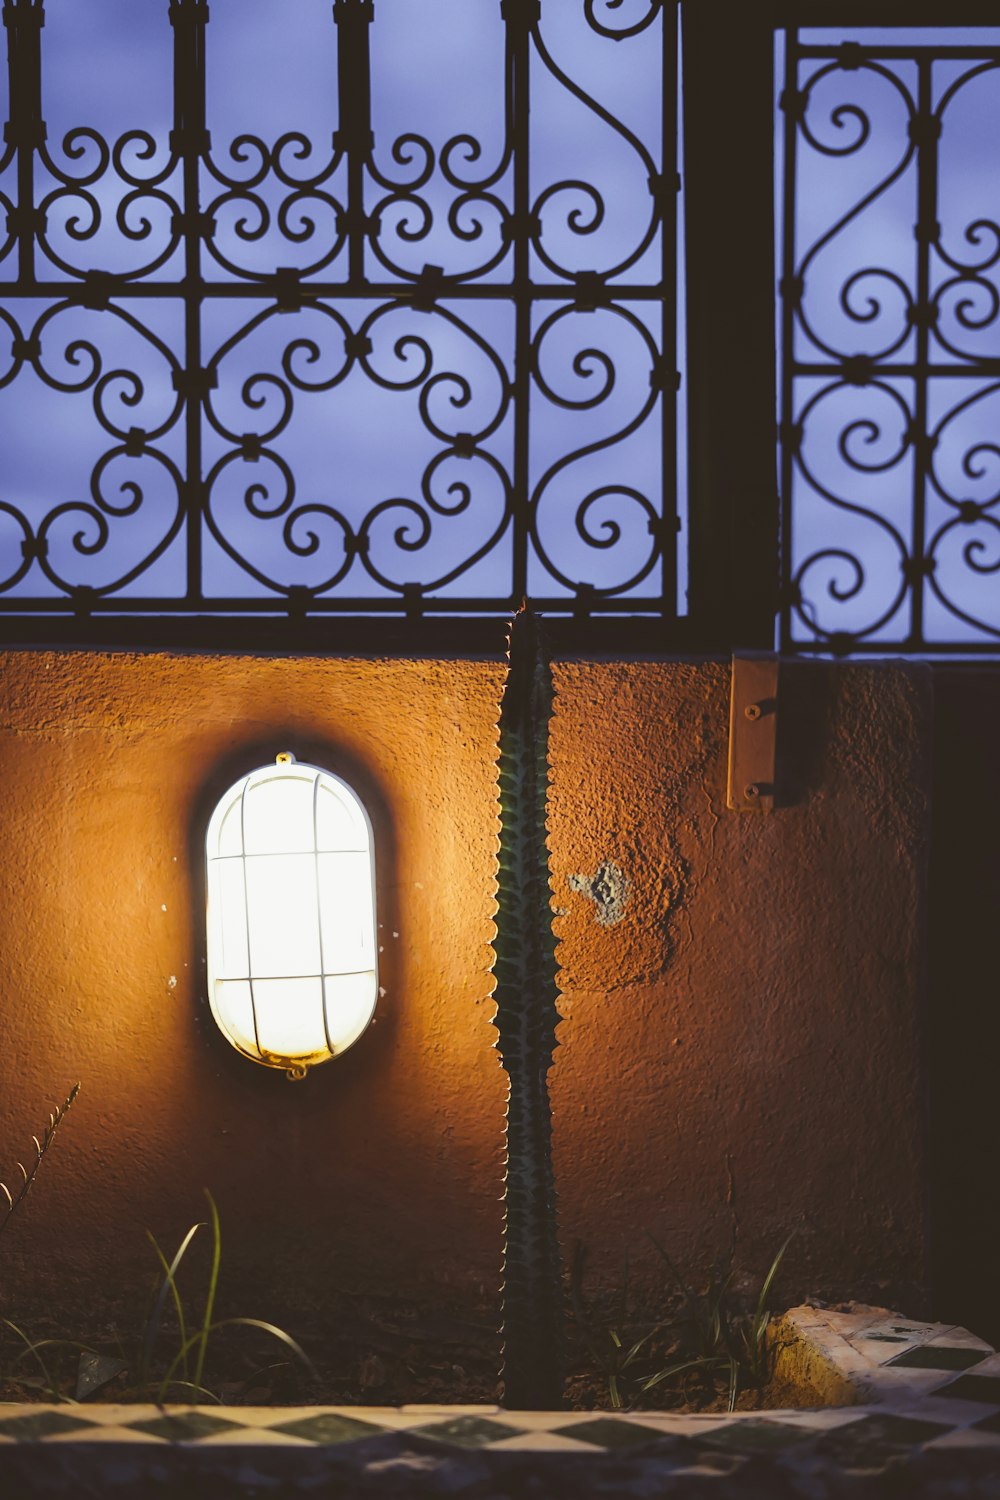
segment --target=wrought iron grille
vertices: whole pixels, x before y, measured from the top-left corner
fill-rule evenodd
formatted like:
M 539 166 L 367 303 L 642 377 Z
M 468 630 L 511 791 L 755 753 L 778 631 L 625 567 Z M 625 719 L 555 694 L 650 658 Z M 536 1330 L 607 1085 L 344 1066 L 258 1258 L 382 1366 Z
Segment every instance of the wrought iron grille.
M 9 639 L 26 617 L 430 615 L 506 612 L 526 593 L 543 609 L 575 615 L 677 615 L 674 334 L 676 43 L 670 3 L 614 0 L 498 0 L 450 9 L 398 0 L 302 0 L 294 6 L 223 0 L 117 5 L 118 65 L 92 37 L 104 0 L 3 0 L 9 85 L 0 169 L 0 327 L 0 504 L 0 627 Z M 64 116 L 73 47 L 92 35 L 74 78 L 96 77 L 95 95 L 130 89 L 127 26 L 158 25 L 155 57 L 173 60 L 164 118 L 116 119 L 112 129 Z M 298 47 L 280 108 L 274 77 L 225 93 L 247 56 L 241 39 L 268 15 L 272 28 L 254 37 L 255 57 Z M 447 63 L 473 75 L 453 93 L 493 124 L 449 126 Z M 451 46 L 444 28 L 477 13 L 479 62 Z M 425 120 L 395 118 L 422 81 Z M 145 109 L 141 68 L 132 103 Z
M 1000 637 L 1000 180 L 995 143 L 1000 136 L 1000 31 L 934 38 L 932 33 L 839 34 L 790 30 L 785 35 L 783 220 L 781 425 L 783 516 L 783 643 L 786 649 L 828 652 L 996 652 Z

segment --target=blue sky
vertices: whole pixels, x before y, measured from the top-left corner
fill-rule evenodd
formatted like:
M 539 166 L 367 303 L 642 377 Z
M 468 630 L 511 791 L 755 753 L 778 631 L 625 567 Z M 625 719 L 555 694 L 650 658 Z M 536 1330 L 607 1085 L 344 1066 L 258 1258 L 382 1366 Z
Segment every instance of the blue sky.
M 928 295 L 938 316 L 928 340 L 928 363 L 950 369 L 926 381 L 926 413 L 920 423 L 920 383 L 904 372 L 888 372 L 863 386 L 845 386 L 824 372 L 797 377 L 793 416 L 804 423 L 802 460 L 793 477 L 789 550 L 793 574 L 800 573 L 810 615 L 821 629 L 856 631 L 887 645 L 906 640 L 912 601 L 903 588 L 901 562 L 922 551 L 935 565 L 920 588 L 927 641 L 987 642 L 1000 632 L 1000 591 L 993 566 L 1000 563 L 1000 531 L 993 502 L 1000 501 L 1000 390 L 976 362 L 1000 356 L 1000 189 L 994 144 L 1000 132 L 1000 67 L 944 56 L 932 64 L 930 105 L 940 119 L 936 213 L 941 238 L 929 255 Z M 918 163 L 909 143 L 908 123 L 918 88 L 917 62 L 909 58 L 877 58 L 874 66 L 845 70 L 820 57 L 801 60 L 798 87 L 808 88 L 809 104 L 799 136 L 796 171 L 795 268 L 805 278 L 804 322 L 795 325 L 795 359 L 833 368 L 839 356 L 870 356 L 879 366 L 918 359 L 917 335 L 907 312 L 917 300 Z M 934 33 L 899 28 L 851 32 L 867 45 L 1000 46 L 1000 30 L 938 29 Z M 923 528 L 915 523 L 913 444 L 906 435 L 914 421 L 935 441 Z M 801 43 L 835 47 L 845 38 L 841 31 L 802 30 Z M 960 506 L 971 503 L 989 507 L 976 518 L 960 520 Z
M 511 579 L 509 506 L 514 420 L 505 392 L 514 372 L 514 310 L 502 296 L 443 301 L 432 316 L 382 300 L 329 297 L 317 307 L 276 318 L 262 299 L 207 298 L 203 318 L 204 358 L 219 370 L 202 436 L 215 535 L 204 533 L 208 593 L 265 596 L 272 581 L 383 599 L 402 581 L 432 586 L 440 597 L 505 594 Z M 927 383 L 927 428 L 938 436 L 923 536 L 914 538 L 912 448 L 902 441 L 914 411 L 914 381 L 900 374 L 846 390 L 823 373 L 798 378 L 793 415 L 809 414 L 802 463 L 794 477 L 786 552 L 807 593 L 808 614 L 822 630 L 858 630 L 892 646 L 909 628 L 900 565 L 917 544 L 933 548 L 935 575 L 922 586 L 929 637 L 977 641 L 1000 627 L 992 498 L 1000 491 L 1000 399 L 974 361 L 997 357 L 1000 262 L 964 276 L 934 257 L 930 293 L 940 292 L 938 333 L 952 342 L 969 373 Z M 118 314 L 9 303 L 23 336 L 41 323 L 45 382 L 28 368 L 0 392 L 0 575 L 17 563 L 26 526 L 44 531 L 53 570 L 66 581 L 106 586 L 159 552 L 124 593 L 182 595 L 187 565 L 176 484 L 185 467 L 184 426 L 169 367 L 184 347 L 182 300 L 120 297 Z M 619 276 L 617 311 L 563 313 L 555 302 L 535 308 L 533 330 L 547 326 L 530 408 L 529 480 L 538 528 L 528 576 L 530 593 L 570 598 L 566 579 L 614 589 L 639 574 L 626 596 L 638 611 L 659 591 L 648 522 L 663 507 L 661 410 L 648 385 L 661 334 L 656 303 L 628 297 L 627 285 L 657 282 L 662 248 L 658 239 Z M 213 0 L 207 41 L 208 116 L 216 175 L 203 171 L 201 190 L 217 224 L 204 274 L 222 287 L 284 265 L 340 279 L 336 203 L 345 201 L 345 168 L 326 174 L 337 117 L 337 34 L 327 0 Z M 461 275 L 495 258 L 481 279 L 487 291 L 509 277 L 498 208 L 512 206 L 510 167 L 468 201 L 440 169 L 447 141 L 474 136 L 479 157 L 459 141 L 448 158 L 455 176 L 484 176 L 502 159 L 503 25 L 494 0 L 378 0 L 371 40 L 376 168 L 398 191 L 368 179 L 365 210 L 381 214 L 383 263 L 368 252 L 367 275 L 394 284 L 431 263 Z M 796 264 L 808 257 L 805 311 L 823 351 L 796 330 L 796 357 L 824 361 L 842 354 L 912 358 L 916 337 L 904 322 L 914 286 L 915 161 L 813 254 L 840 217 L 893 174 L 906 149 L 907 103 L 916 69 L 908 59 L 828 74 L 814 85 L 797 167 Z M 531 198 L 541 213 L 543 250 L 568 272 L 616 268 L 642 238 L 649 215 L 648 168 L 660 171 L 659 23 L 615 43 L 587 27 L 583 5 L 546 1 L 532 72 Z M 172 106 L 172 37 L 165 0 L 47 0 L 42 93 L 53 167 L 77 178 L 101 163 L 92 130 L 111 141 L 144 130 L 123 147 L 122 166 L 145 179 L 167 166 Z M 128 271 L 167 248 L 179 172 L 134 197 L 112 166 L 80 195 L 40 170 L 52 251 L 77 268 Z M 994 150 L 1000 127 L 1000 71 L 970 79 L 947 105 L 940 145 L 939 213 L 944 251 L 968 267 L 1000 246 Z M 249 133 L 269 148 L 291 133 L 280 161 L 289 178 L 324 180 L 301 191 L 265 171 Z M 132 427 L 151 434 L 145 453 L 102 459 Z M 853 32 L 868 44 L 926 42 L 926 31 Z M 344 552 L 365 521 L 375 578 Z M 1000 42 L 1000 33 L 940 28 L 937 43 Z M 426 138 L 434 167 L 417 200 L 407 190 L 424 158 L 413 132 Z M 625 26 L 646 11 L 637 3 L 594 11 L 607 25 Z M 970 65 L 935 63 L 935 104 Z M 57 594 L 35 563 L 12 594 Z M 366 364 L 346 365 L 344 340 L 365 333 L 372 341 Z M 682 399 L 678 489 L 682 526 L 687 506 Z M 858 151 L 823 152 L 850 143 L 863 111 L 871 127 Z M 152 273 L 154 281 L 181 277 L 179 249 Z M 989 506 L 969 525 L 953 520 L 963 500 Z M 463 432 L 478 435 L 472 460 L 449 451 Z M 565 285 L 532 251 L 532 277 Z M 283 358 L 300 386 L 288 413 Z M 838 44 L 843 34 L 810 30 L 803 41 Z M 260 441 L 261 458 L 238 456 L 245 435 Z M 583 185 L 593 182 L 603 194 L 603 219 Z M 0 175 L 0 193 L 14 194 L 14 167 Z M 684 594 L 683 529 L 677 591 Z
M 452 317 L 329 297 L 323 307 L 253 322 L 267 303 L 208 298 L 203 319 L 204 362 L 217 362 L 219 381 L 204 428 L 204 471 L 217 476 L 210 501 L 217 530 L 240 556 L 276 583 L 324 587 L 345 568 L 344 536 L 375 512 L 367 535 L 384 579 L 432 584 L 497 537 L 489 554 L 437 592 L 503 594 L 511 586 L 506 497 L 513 459 L 513 420 L 503 389 L 513 375 L 514 317 L 510 302 L 490 297 L 442 304 Z M 52 389 L 27 368 L 0 393 L 1 500 L 20 509 L 34 528 L 56 507 L 63 510 L 45 529 L 52 566 L 66 580 L 106 587 L 158 544 L 163 556 L 131 586 L 136 593 L 182 593 L 186 568 L 175 480 L 184 466 L 184 439 L 167 354 L 183 349 L 182 302 L 121 297 L 122 317 L 79 309 L 63 311 L 42 330 L 43 366 L 65 389 Z M 243 190 L 262 161 L 258 147 L 232 144 L 249 133 L 271 148 L 280 136 L 296 132 L 280 163 L 296 179 L 323 174 L 338 118 L 336 32 L 327 0 L 213 0 L 207 36 L 208 116 L 215 165 L 230 185 L 203 172 L 202 203 L 214 203 L 216 258 L 204 256 L 204 275 L 222 284 L 284 265 L 339 280 L 346 257 L 330 258 L 347 181 L 343 165 L 313 190 L 298 192 L 268 172 L 250 203 Z M 569 579 L 614 588 L 643 570 L 652 546 L 648 519 L 662 508 L 660 402 L 650 399 L 650 372 L 660 336 L 658 308 L 625 295 L 621 309 L 557 317 L 543 340 L 531 408 L 530 472 L 539 540 Z M 380 209 L 387 266 L 368 256 L 368 277 L 397 282 L 429 262 L 459 275 L 503 252 L 497 207 L 482 199 L 455 207 L 457 235 L 447 216 L 462 193 L 443 179 L 439 155 L 449 138 L 472 134 L 482 149 L 477 162 L 459 145 L 450 156 L 456 174 L 480 174 L 502 155 L 503 29 L 498 5 L 456 0 L 379 0 L 370 38 L 377 169 L 405 186 L 398 193 L 368 180 L 365 210 Z M 628 258 L 649 220 L 648 166 L 659 171 L 660 80 L 656 28 L 616 44 L 589 29 L 580 6 L 548 4 L 532 69 L 531 199 L 542 204 L 543 250 L 568 271 L 613 269 Z M 53 165 L 74 177 L 99 164 L 99 146 L 80 127 L 114 141 L 128 131 L 147 132 L 153 149 L 133 138 L 122 151 L 124 169 L 146 179 L 167 165 L 172 105 L 172 37 L 165 0 L 46 0 L 43 101 Z M 179 170 L 133 198 L 112 165 L 80 196 L 40 170 L 54 260 L 39 273 L 60 277 L 59 258 L 78 269 L 134 270 L 167 250 Z M 207 578 L 220 595 L 267 592 L 206 533 Z M 117 456 L 100 474 L 98 506 L 90 493 L 90 472 L 132 426 L 156 434 L 153 453 Z M 437 160 L 422 193 L 430 218 L 404 189 L 423 159 L 419 147 L 392 148 L 409 131 L 425 136 Z M 483 457 L 447 457 L 429 472 L 433 509 L 420 487 L 429 466 L 462 431 L 482 434 Z M 356 364 L 343 376 L 345 332 L 357 334 L 372 315 L 370 375 Z M 621 274 L 625 284 L 658 281 L 660 247 L 656 237 L 640 260 Z M 570 596 L 536 551 L 528 574 L 531 593 Z M 337 587 L 361 598 L 387 593 L 355 560 Z M 560 69 L 643 143 L 649 158 L 565 85 Z M 98 389 L 110 435 L 96 419 L 88 344 L 99 351 L 102 375 L 121 370 Z M 0 511 L 0 557 L 20 550 L 19 522 Z M 308 389 L 295 391 L 291 418 L 284 422 L 283 356 Z M 243 434 L 261 438 L 265 453 L 250 463 L 233 456 Z M 52 592 L 36 565 L 13 593 Z M 151 273 L 166 282 L 182 275 L 179 249 Z M 660 590 L 655 568 L 633 590 L 637 606 Z M 46 307 L 11 308 L 25 336 Z M 551 188 L 580 180 L 597 184 L 605 200 L 602 218 L 584 187 Z M 489 188 L 501 205 L 511 205 L 510 169 Z M 509 277 L 510 253 L 482 280 L 495 284 Z M 566 284 L 532 253 L 532 276 Z M 598 5 L 608 24 L 625 24 L 615 10 Z M 13 171 L 0 177 L 0 192 L 13 192 Z M 536 309 L 536 331 L 556 308 Z

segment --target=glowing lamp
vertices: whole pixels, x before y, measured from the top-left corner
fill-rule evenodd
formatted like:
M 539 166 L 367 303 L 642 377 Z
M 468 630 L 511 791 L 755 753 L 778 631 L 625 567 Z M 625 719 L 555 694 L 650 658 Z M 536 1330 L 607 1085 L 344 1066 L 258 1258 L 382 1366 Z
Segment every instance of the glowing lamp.
M 228 789 L 215 808 L 206 834 L 208 994 L 213 1015 L 226 1039 L 244 1056 L 300 1079 L 311 1066 L 341 1054 L 361 1036 L 372 1018 L 377 998 L 377 975 L 374 861 L 371 825 L 366 810 L 354 791 L 338 777 L 281 753 L 274 764 L 255 770 Z

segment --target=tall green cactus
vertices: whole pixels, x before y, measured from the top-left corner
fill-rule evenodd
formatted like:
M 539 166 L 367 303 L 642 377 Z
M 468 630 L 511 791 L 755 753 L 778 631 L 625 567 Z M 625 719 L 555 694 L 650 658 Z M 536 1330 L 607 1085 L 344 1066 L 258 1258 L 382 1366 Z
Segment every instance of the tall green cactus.
M 558 1024 L 555 946 L 551 917 L 547 838 L 548 730 L 553 695 L 551 677 L 538 620 L 524 605 L 511 624 L 508 671 L 499 720 L 500 837 L 495 950 L 498 1047 L 508 1079 L 503 1282 L 502 1293 L 503 1399 L 508 1408 L 540 1409 L 559 1407 L 562 1397 L 562 1281 L 556 1229 L 555 1194 L 551 1155 L 551 1117 L 547 1080 Z

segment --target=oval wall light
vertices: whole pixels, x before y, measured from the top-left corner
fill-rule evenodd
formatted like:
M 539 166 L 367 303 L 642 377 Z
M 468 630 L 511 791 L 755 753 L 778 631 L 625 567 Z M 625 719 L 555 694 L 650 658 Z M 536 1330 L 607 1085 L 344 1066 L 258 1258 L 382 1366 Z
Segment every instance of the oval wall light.
M 355 792 L 341 779 L 284 753 L 231 786 L 216 805 L 206 833 L 208 995 L 214 1018 L 228 1041 L 243 1055 L 300 1079 L 309 1067 L 341 1054 L 364 1032 L 373 1015 L 377 997 L 375 878 L 372 832 L 367 812 Z

